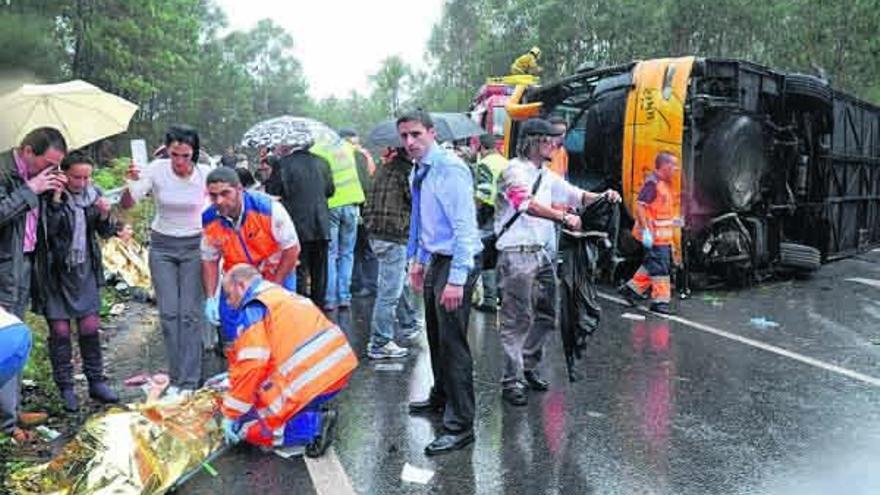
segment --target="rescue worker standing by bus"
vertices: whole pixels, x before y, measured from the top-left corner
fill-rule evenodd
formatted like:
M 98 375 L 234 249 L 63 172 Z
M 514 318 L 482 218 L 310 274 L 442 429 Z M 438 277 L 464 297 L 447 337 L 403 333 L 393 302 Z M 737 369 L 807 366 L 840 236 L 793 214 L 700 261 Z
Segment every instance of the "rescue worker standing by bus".
M 350 376 L 357 365 L 357 359 L 341 329 L 326 318 L 317 306 L 308 299 L 264 280 L 257 269 L 247 263 L 234 266 L 224 277 L 222 286 L 231 304 L 240 314 L 231 348 L 228 352 L 230 390 L 224 396 L 222 404 L 224 436 L 231 444 L 243 440 L 255 445 L 268 448 L 306 445 L 306 455 L 313 457 L 322 456 L 331 441 L 337 411 L 328 408 L 325 404 L 347 385 Z
M 633 236 L 645 246 L 645 256 L 641 266 L 630 281 L 619 288 L 619 293 L 632 305 L 650 294 L 650 310 L 662 314 L 670 314 L 672 249 L 674 238 L 674 230 L 678 222 L 675 214 L 672 181 L 678 167 L 678 158 L 668 151 L 662 151 L 655 157 L 655 171 L 647 179 L 638 194 L 636 212 L 636 222 L 633 228 Z
M 220 167 L 212 171 L 206 179 L 207 188 L 212 204 L 202 215 L 203 234 L 201 245 L 204 290 L 208 298 L 205 304 L 205 315 L 208 322 L 216 326 L 222 326 L 224 343 L 231 342 L 237 318 L 237 310 L 229 304 L 224 294 L 216 295 L 219 276 L 219 262 L 222 257 L 224 271 L 242 263 L 256 267 L 266 279 L 276 283 L 291 291 L 296 289 L 295 267 L 300 253 L 300 245 L 294 225 L 287 211 L 279 202 L 262 193 L 243 190 L 237 173 L 233 169 Z

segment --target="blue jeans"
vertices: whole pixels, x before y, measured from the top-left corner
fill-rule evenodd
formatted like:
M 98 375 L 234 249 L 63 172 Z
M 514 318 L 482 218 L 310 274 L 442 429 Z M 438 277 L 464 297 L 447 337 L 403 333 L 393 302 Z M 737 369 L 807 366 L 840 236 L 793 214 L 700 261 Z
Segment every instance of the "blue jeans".
M 404 333 L 415 331 L 417 327 L 416 312 L 408 290 L 404 292 L 404 286 L 406 279 L 407 266 L 406 245 L 397 243 L 374 239 L 370 241 L 372 249 L 378 259 L 379 271 L 378 283 L 371 324 L 370 346 L 375 348 L 383 346 L 394 339 L 397 322 Z
M 331 209 L 329 214 L 330 224 L 330 237 L 328 257 L 327 288 L 325 306 L 335 306 L 339 304 L 348 304 L 351 300 L 351 281 L 353 268 L 354 250 L 357 236 L 358 210 L 357 205 L 347 205 Z

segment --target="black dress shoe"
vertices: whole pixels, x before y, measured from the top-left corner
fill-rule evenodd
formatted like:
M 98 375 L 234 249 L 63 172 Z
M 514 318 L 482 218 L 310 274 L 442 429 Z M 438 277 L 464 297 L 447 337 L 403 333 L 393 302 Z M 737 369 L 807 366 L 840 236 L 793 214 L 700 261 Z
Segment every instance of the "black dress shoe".
M 332 443 L 335 427 L 337 420 L 337 411 L 331 409 L 322 412 L 322 422 L 320 435 L 305 447 L 305 455 L 311 458 L 315 458 L 323 456 L 327 449 Z
M 409 402 L 409 413 L 413 415 L 426 414 L 442 414 L 444 410 L 444 405 L 430 400 Z
M 447 433 L 439 436 L 425 448 L 425 454 L 429 456 L 442 454 L 458 450 L 474 442 L 475 437 L 472 429 L 457 433 Z
M 537 370 L 528 370 L 524 372 L 524 377 L 527 384 L 530 389 L 537 391 L 547 391 L 549 387 L 549 382 L 541 378 Z
M 518 387 L 512 388 L 504 388 L 502 391 L 502 399 L 510 404 L 514 406 L 523 406 L 527 405 L 528 401 L 527 397 L 523 389 Z
M 631 307 L 637 306 L 640 301 L 642 300 L 642 296 L 636 292 L 630 287 L 626 283 L 617 288 L 620 297 L 621 296 L 626 300 L 627 304 Z
M 664 315 L 672 315 L 673 313 L 668 303 L 652 303 L 650 306 L 650 310 L 653 312 Z

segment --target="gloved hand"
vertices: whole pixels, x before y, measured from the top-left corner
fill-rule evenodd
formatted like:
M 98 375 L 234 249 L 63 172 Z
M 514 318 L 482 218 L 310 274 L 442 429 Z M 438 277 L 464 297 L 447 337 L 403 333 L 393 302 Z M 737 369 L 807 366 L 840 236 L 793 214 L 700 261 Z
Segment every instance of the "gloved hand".
M 642 233 L 642 242 L 643 246 L 647 249 L 651 249 L 653 246 L 653 235 L 649 228 L 643 228 Z
M 240 426 L 234 421 L 225 417 L 222 422 L 222 427 L 224 435 L 224 439 L 227 444 L 232 445 L 239 443 L 242 439 L 239 432 Z
M 220 326 L 219 299 L 216 297 L 211 297 L 206 299 L 204 311 L 206 321 L 213 326 Z

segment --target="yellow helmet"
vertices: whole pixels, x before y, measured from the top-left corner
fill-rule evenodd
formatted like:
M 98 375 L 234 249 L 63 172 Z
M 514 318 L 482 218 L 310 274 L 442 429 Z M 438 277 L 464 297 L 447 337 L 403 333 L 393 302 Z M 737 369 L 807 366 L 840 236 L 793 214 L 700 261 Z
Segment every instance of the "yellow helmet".
M 541 51 L 539 47 L 535 46 L 530 49 L 529 53 L 533 54 L 536 58 L 540 58 L 541 54 Z

